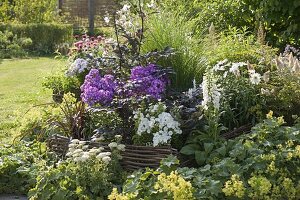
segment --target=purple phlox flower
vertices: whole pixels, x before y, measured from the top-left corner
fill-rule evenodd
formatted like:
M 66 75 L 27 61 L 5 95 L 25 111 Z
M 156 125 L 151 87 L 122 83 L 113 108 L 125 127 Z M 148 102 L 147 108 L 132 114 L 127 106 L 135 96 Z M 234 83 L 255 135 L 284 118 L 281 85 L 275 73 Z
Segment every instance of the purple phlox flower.
M 111 75 L 105 75 L 105 76 L 101 78 L 99 71 L 96 69 L 92 69 L 89 73 L 85 78 L 85 80 L 82 86 L 81 87 L 82 94 L 81 95 L 82 100 L 86 103 L 91 106 L 95 104 L 95 103 L 99 103 L 103 105 L 105 105 L 109 104 L 113 100 L 116 88 L 117 88 L 117 84 L 113 76 Z
M 134 67 L 131 71 L 130 81 L 131 81 L 134 87 L 133 86 L 133 91 L 136 95 L 137 96 L 142 96 L 149 95 L 154 98 L 158 99 L 162 96 L 166 89 L 168 82 L 166 75 L 162 74 L 160 74 L 160 70 L 159 67 L 153 64 L 148 65 L 144 67 L 142 66 L 138 66 Z

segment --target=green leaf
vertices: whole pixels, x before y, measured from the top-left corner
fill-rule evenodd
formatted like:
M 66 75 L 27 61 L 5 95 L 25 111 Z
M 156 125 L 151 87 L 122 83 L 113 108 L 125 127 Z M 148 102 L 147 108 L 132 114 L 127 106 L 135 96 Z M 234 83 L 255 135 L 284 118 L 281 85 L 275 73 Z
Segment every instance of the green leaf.
M 203 151 L 196 151 L 195 154 L 195 158 L 198 165 L 203 165 L 205 163 L 206 157 L 207 157 L 205 152 Z
M 180 153 L 184 154 L 185 155 L 193 155 L 196 153 L 194 152 L 200 150 L 200 146 L 196 144 L 189 144 L 185 146 L 181 149 Z
M 223 146 L 215 150 L 221 155 L 224 156 L 226 155 L 226 148 L 227 147 Z
M 204 147 L 205 151 L 207 154 L 211 152 L 214 146 L 214 144 L 212 143 L 204 143 Z
M 176 156 L 172 155 L 171 155 L 166 158 L 160 161 L 162 162 L 159 164 L 164 165 L 168 167 L 171 167 L 173 165 L 178 165 L 179 163 L 179 161 Z

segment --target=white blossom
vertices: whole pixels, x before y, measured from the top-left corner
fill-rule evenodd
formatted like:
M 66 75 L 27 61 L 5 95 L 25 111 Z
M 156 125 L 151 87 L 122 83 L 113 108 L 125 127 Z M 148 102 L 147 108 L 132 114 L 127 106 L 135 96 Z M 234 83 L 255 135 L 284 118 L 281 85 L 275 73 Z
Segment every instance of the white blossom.
M 202 86 L 203 94 L 203 98 L 202 105 L 205 110 L 209 109 L 209 105 L 211 102 L 215 109 L 219 109 L 220 105 L 221 95 L 221 90 L 217 84 L 217 80 L 213 78 L 210 78 L 210 79 L 205 75 L 203 78 Z
M 104 18 L 104 22 L 107 24 L 109 24 L 110 20 L 108 16 L 107 16 L 105 17 Z
M 259 84 L 261 81 L 261 75 L 258 73 L 251 73 L 250 76 L 250 82 L 255 85 Z
M 214 71 L 225 71 L 225 65 L 228 61 L 226 58 L 225 60 L 218 62 L 213 68 Z
M 71 65 L 66 74 L 69 76 L 73 76 L 79 73 L 81 73 L 86 70 L 88 66 L 88 62 L 85 59 L 79 58 L 75 60 Z
M 112 143 L 108 144 L 109 148 L 112 149 L 117 147 L 119 145 L 115 142 L 110 142 Z
M 105 164 L 109 164 L 109 163 L 111 160 L 112 159 L 108 156 L 106 156 L 102 158 L 102 160 Z
M 176 121 L 170 113 L 163 111 L 166 110 L 166 106 L 160 103 L 155 105 L 151 106 L 145 111 L 145 116 L 142 112 L 138 112 L 134 115 L 138 116 L 137 119 L 139 123 L 137 129 L 137 133 L 135 133 L 139 135 L 146 134 L 153 134 L 153 146 L 157 146 L 159 144 L 165 144 L 170 142 L 170 139 L 173 134 L 180 134 L 182 133 L 179 122 Z
M 125 151 L 125 145 L 123 144 L 119 144 L 117 147 L 118 150 L 121 151 Z
M 153 145 L 154 147 L 160 145 L 158 144 L 162 144 L 169 143 L 167 142 L 171 139 L 171 135 L 167 132 L 160 131 L 160 132 L 155 133 L 153 137 Z
M 79 140 L 77 139 L 72 139 L 71 142 L 73 144 L 78 144 L 79 142 Z

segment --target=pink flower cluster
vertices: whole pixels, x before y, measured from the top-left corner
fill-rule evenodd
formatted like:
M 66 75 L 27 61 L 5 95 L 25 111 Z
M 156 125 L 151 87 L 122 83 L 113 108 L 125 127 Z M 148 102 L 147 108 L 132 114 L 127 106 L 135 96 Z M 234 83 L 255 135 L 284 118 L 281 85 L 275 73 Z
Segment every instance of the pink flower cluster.
M 75 39 L 78 40 L 78 41 L 74 43 L 74 45 L 77 51 L 87 51 L 91 49 L 98 48 L 102 43 L 105 39 L 104 37 L 100 36 L 95 37 L 86 35 L 79 36 L 77 35 L 76 34 Z

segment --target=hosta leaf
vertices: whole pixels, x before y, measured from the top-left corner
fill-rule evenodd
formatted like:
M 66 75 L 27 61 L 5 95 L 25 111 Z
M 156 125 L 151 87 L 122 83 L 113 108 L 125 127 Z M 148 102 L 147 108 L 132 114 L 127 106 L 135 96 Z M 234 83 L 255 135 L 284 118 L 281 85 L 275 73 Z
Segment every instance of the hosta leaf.
M 196 151 L 195 154 L 195 159 L 198 165 L 203 165 L 205 162 L 207 156 L 205 152 L 203 151 Z

